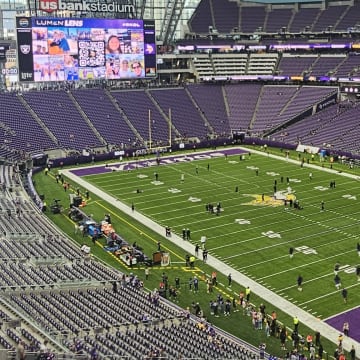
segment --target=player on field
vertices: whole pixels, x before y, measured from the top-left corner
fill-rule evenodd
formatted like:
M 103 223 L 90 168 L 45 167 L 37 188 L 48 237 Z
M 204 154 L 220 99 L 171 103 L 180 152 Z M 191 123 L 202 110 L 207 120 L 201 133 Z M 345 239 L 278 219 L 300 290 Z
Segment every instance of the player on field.
M 343 300 L 346 305 L 347 302 L 348 292 L 346 288 L 343 288 L 342 290 L 342 294 Z
M 339 290 L 341 286 L 341 280 L 338 274 L 336 274 L 334 278 L 335 287 Z
M 300 291 L 302 291 L 302 288 L 303 278 L 300 274 L 297 279 L 297 284 L 299 292 Z

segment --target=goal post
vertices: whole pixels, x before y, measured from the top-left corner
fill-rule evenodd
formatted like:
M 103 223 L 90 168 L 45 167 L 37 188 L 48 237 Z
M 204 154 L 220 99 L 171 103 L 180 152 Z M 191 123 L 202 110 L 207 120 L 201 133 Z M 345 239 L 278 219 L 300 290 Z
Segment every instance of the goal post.
M 148 129 L 149 133 L 148 146 L 149 153 L 158 152 L 163 152 L 161 151 L 167 149 L 171 148 L 172 144 L 172 119 L 171 108 L 169 108 L 168 117 L 168 145 L 160 146 L 153 146 L 153 137 L 152 120 L 152 116 L 151 109 L 148 110 Z

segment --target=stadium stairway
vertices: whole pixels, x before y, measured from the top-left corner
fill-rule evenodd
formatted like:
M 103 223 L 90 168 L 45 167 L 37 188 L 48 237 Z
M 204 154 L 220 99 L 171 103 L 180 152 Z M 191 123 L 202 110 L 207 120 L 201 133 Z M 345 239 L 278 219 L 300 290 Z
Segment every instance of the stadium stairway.
M 297 316 L 300 322 L 310 328 L 321 333 L 322 336 L 336 343 L 339 333 L 339 331 L 313 315 L 300 308 L 294 304 L 263 286 L 209 254 L 207 260 L 207 264 L 226 276 L 230 273 L 232 274 L 232 280 L 246 287 L 249 286 L 252 292 L 271 303 L 292 317 Z M 63 175 L 87 189 L 92 193 L 110 203 L 117 208 L 150 228 L 161 236 L 165 238 L 165 228 L 137 211 L 132 212 L 131 207 L 114 198 L 83 179 L 76 176 L 68 169 L 63 170 Z M 172 234 L 171 238 L 166 238 L 189 253 L 193 253 L 194 245 L 189 242 L 185 241 L 178 235 Z M 360 343 L 348 337 L 344 337 L 343 344 L 343 348 L 347 351 L 351 350 L 352 345 L 355 345 L 356 354 L 360 354 Z M 260 155 L 269 156 L 281 160 L 299 164 L 299 161 L 265 153 L 260 151 L 252 150 L 252 153 L 256 153 Z M 342 176 L 359 179 L 359 177 L 346 173 L 341 173 Z M 304 164 L 305 167 L 317 169 L 320 170 L 318 166 L 310 164 Z M 335 171 L 331 169 L 323 168 L 322 170 L 333 174 Z M 245 148 L 244 151 L 249 151 Z

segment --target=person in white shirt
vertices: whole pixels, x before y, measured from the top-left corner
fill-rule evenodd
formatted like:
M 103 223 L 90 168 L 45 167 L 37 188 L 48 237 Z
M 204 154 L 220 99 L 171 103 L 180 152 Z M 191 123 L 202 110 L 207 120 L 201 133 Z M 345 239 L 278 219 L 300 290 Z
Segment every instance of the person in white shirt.
M 40 345 L 40 353 L 47 353 L 49 351 L 48 348 L 48 342 L 46 339 L 43 344 L 42 342 Z

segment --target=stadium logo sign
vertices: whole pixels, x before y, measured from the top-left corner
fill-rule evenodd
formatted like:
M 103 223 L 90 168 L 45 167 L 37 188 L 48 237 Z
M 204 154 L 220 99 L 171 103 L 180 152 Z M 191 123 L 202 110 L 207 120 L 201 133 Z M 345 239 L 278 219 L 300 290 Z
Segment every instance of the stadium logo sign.
M 53 0 L 52 0 L 39 0 L 39 9 L 46 12 L 51 13 L 58 10 L 63 11 L 95 12 L 118 13 L 134 13 L 135 9 L 134 5 L 128 4 L 119 4 L 115 2 L 109 3 L 99 2 L 101 1 L 93 2 L 84 0 L 80 1 Z
M 22 18 L 18 20 L 18 23 L 20 27 L 25 28 L 29 27 L 30 23 L 29 25 L 29 20 L 26 18 Z
M 262 195 L 258 194 L 244 194 L 242 195 L 246 197 L 250 197 L 254 198 L 249 202 L 242 204 L 245 205 L 259 206 L 268 207 L 275 207 L 284 206 L 284 204 L 285 200 L 290 201 L 291 199 L 294 203 L 296 199 L 296 196 L 292 193 L 284 191 L 280 191 L 275 194 L 275 196 L 264 195 L 264 198 Z
M 27 45 L 23 44 L 25 45 L 20 45 L 20 49 L 21 53 L 25 55 L 29 54 L 31 49 L 30 45 Z

